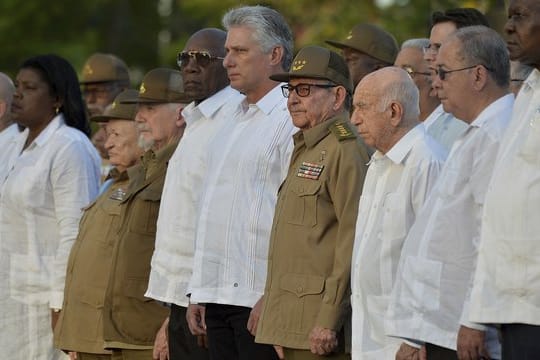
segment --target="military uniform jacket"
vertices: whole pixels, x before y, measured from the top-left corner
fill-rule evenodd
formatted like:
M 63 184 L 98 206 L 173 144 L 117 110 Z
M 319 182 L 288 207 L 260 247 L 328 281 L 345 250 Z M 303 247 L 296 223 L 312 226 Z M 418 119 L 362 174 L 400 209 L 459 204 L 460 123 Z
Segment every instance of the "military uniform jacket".
M 167 308 L 160 303 L 144 296 L 147 288 L 150 271 L 150 263 L 154 248 L 157 220 L 168 160 L 172 155 L 178 143 L 174 143 L 156 153 L 149 151 L 144 154 L 141 164 L 128 169 L 130 184 L 127 197 L 122 201 L 121 226 L 119 238 L 113 250 L 113 258 L 104 307 L 104 337 L 106 348 L 152 348 L 156 334 L 169 312 Z
M 126 193 L 128 182 L 127 172 L 119 173 L 114 168 L 111 172 L 114 182 L 109 189 L 88 206 L 85 210 L 80 223 L 78 236 L 72 248 L 68 261 L 63 305 L 59 320 L 55 329 L 55 347 L 63 350 L 90 353 L 107 353 L 103 348 L 103 327 L 102 316 L 103 306 L 112 257 L 112 250 L 118 236 L 121 202 Z
M 360 143 L 357 134 L 351 129 L 347 116 L 330 119 L 310 129 L 296 133 L 293 138 L 295 144 L 287 177 L 279 190 L 269 249 L 268 269 L 263 308 L 257 332 L 256 342 L 280 345 L 298 349 L 309 349 L 309 333 L 316 326 L 340 331 L 346 318 L 350 319 L 350 268 L 359 199 L 369 159 L 366 150 Z

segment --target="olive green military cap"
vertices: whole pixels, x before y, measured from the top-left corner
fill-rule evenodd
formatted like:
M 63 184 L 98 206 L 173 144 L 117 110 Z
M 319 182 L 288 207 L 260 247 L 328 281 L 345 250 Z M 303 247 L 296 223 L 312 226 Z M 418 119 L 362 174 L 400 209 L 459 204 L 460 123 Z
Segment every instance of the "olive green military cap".
M 148 72 L 144 77 L 140 86 L 137 96 L 121 101 L 124 103 L 187 103 L 191 102 L 190 98 L 185 94 L 181 72 L 177 70 L 166 68 L 157 68 Z
M 328 80 L 338 85 L 344 86 L 348 92 L 352 93 L 352 83 L 347 65 L 342 57 L 333 51 L 319 46 L 307 46 L 300 50 L 294 59 L 289 72 L 271 75 L 270 79 L 283 82 L 287 82 L 292 78 L 302 78 L 321 79 Z
M 83 67 L 80 84 L 110 82 L 124 82 L 129 84 L 130 80 L 128 69 L 125 63 L 113 54 L 95 53 L 88 58 Z
M 91 117 L 90 121 L 99 122 L 107 122 L 112 119 L 129 120 L 135 120 L 135 117 L 137 109 L 137 105 L 134 103 L 122 103 L 122 101 L 127 100 L 134 98 L 138 96 L 138 91 L 134 89 L 127 89 L 118 94 L 112 103 L 107 107 L 102 115 L 98 115 Z
M 364 53 L 374 58 L 385 62 L 389 64 L 393 64 L 398 53 L 399 49 L 397 41 L 392 34 L 373 24 L 359 24 L 354 26 L 347 36 L 343 41 L 327 40 L 326 43 L 341 49 L 347 47 Z

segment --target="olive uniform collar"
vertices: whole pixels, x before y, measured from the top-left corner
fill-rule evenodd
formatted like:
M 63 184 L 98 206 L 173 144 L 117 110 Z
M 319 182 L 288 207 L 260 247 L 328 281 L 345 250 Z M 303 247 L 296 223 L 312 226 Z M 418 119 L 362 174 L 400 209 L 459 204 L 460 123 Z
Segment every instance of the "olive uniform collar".
M 303 140 L 305 143 L 307 148 L 311 148 L 315 146 L 323 139 L 327 136 L 332 133 L 336 136 L 339 141 L 351 138 L 356 138 L 356 135 L 350 124 L 348 115 L 344 113 L 331 118 L 313 127 L 306 130 L 301 130 L 294 135 L 293 137 L 295 144 Z

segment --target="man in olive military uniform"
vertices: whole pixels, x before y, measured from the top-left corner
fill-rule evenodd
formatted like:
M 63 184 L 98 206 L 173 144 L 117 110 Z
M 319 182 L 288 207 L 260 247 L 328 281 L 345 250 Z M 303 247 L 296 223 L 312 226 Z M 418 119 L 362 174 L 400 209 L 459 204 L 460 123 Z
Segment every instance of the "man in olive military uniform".
M 102 309 L 111 263 L 111 251 L 118 238 L 122 201 L 126 196 L 128 185 L 127 168 L 136 164 L 142 153 L 137 141 L 138 135 L 135 123 L 136 104 L 120 104 L 122 100 L 129 99 L 138 94 L 137 90 L 126 90 L 117 96 L 115 100 L 103 115 L 92 117 L 92 121 L 104 122 L 110 135 L 105 145 L 109 152 L 111 162 L 114 166 L 109 175 L 112 183 L 106 191 L 87 207 L 81 220 L 77 239 L 72 248 L 68 262 L 63 306 L 55 331 L 54 341 L 56 347 L 65 351 L 77 353 L 78 360 L 95 359 L 110 359 L 110 351 L 104 350 Z
M 154 247 L 157 218 L 168 161 L 182 136 L 185 122 L 179 113 L 188 100 L 183 90 L 183 80 L 180 72 L 172 69 L 159 68 L 150 71 L 145 76 L 139 90 L 138 97 L 123 102 L 137 102 L 138 108 L 135 119 L 139 130 L 139 143 L 146 151 L 138 165 L 128 169 L 130 181 L 128 189 L 121 202 L 120 225 L 118 239 L 111 250 L 112 260 L 109 279 L 103 307 L 103 334 L 106 348 L 112 350 L 112 358 L 121 360 L 163 358 L 167 355 L 167 346 L 165 332 L 166 326 L 161 327 L 170 310 L 160 302 L 145 297 L 150 270 L 150 262 Z
M 399 49 L 398 45 L 393 35 L 379 27 L 375 25 L 363 23 L 354 26 L 345 39 L 341 41 L 333 40 L 325 41 L 329 44 L 342 50 L 342 54 L 348 66 L 354 89 L 364 76 L 383 67 L 392 66 L 398 53 Z
M 88 111 L 91 116 L 102 115 L 105 110 L 113 101 L 118 94 L 124 90 L 130 88 L 130 79 L 128 68 L 123 60 L 112 54 L 98 53 L 94 53 L 86 60 L 81 73 L 80 83 L 84 100 Z M 106 177 L 110 168 L 107 151 L 104 146 L 106 139 L 106 132 L 103 122 L 98 122 L 97 127 L 93 126 L 94 132 L 92 136 L 92 142 L 100 154 L 103 160 L 102 165 L 102 178 Z
M 366 149 L 360 143 L 357 134 L 348 122 L 352 87 L 346 63 L 337 53 L 320 47 L 311 46 L 301 49 L 293 63 L 290 72 L 272 75 L 272 80 L 289 82 L 282 88 L 294 125 L 301 130 L 294 135 L 294 148 L 288 174 L 279 191 L 272 229 L 268 261 L 268 271 L 261 315 L 255 341 L 277 345 L 278 353 L 283 349 L 286 360 L 317 359 L 324 355 L 334 359 L 349 359 L 349 355 L 345 354 L 344 333 L 345 324 L 350 321 L 350 267 L 359 199 L 369 159 Z

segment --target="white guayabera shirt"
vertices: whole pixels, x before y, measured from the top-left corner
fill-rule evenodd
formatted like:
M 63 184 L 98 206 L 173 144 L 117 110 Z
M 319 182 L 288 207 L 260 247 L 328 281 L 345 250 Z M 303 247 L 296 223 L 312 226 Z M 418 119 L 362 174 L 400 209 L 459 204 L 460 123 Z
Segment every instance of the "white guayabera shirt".
M 431 136 L 445 148 L 448 153 L 451 150 L 452 146 L 456 139 L 460 137 L 468 127 L 466 123 L 456 118 L 451 114 L 444 111 L 441 103 L 428 117 L 423 123 L 426 129 L 427 133 Z
M 454 144 L 437 183 L 413 225 L 405 241 L 387 316 L 386 328 L 387 334 L 421 343 L 425 342 L 456 350 L 457 334 L 461 324 L 471 328 L 486 329 L 468 321 L 468 298 L 476 263 L 480 231 L 480 222 L 486 189 L 491 176 L 500 142 L 510 120 L 514 97 L 507 94 L 486 107 L 470 125 L 467 130 Z M 496 333 L 493 328 L 489 328 L 486 338 L 489 353 L 493 357 L 500 358 L 500 350 Z
M 470 321 L 486 323 L 520 323 L 540 325 L 540 126 L 540 73 L 536 68 L 524 83 L 516 101 L 512 121 L 501 145 L 493 175 L 487 194 L 482 221 L 482 238 L 478 258 L 478 264 L 471 299 Z
M 352 354 L 353 359 L 380 359 L 393 358 L 399 346 L 399 341 L 385 336 L 384 327 L 384 318 L 393 284 L 403 242 L 410 227 L 437 179 L 447 153 L 442 147 L 426 133 L 424 128 L 421 124 L 407 132 L 385 155 L 378 151 L 372 156 L 360 200 L 355 239 L 351 274 L 353 319 Z
M 293 147 L 292 136 L 297 130 L 293 125 L 279 84 L 254 105 L 242 102 L 230 119 L 233 124 L 217 134 L 209 146 L 208 169 L 201 200 L 196 239 L 193 273 L 188 289 L 192 302 L 213 303 L 252 307 L 263 294 L 266 279 L 269 242 L 278 189 L 287 174 Z
M 77 235 L 82 210 L 98 193 L 101 160 L 95 148 L 83 133 L 66 125 L 62 114 L 55 117 L 24 151 L 22 150 L 28 135 L 28 129 L 17 136 L 15 148 L 9 160 L 9 173 L 1 185 L 0 212 L 0 306 L 2 310 L 0 317 L 0 346 L 8 353 L 11 359 L 51 359 L 53 351 L 50 323 L 50 308 L 62 308 L 63 293 L 67 262 L 71 247 Z
M 186 122 L 186 128 L 177 148 L 169 161 L 159 212 L 155 248 L 151 263 L 151 269 L 148 289 L 145 296 L 187 308 L 188 300 L 186 293 L 187 286 L 191 278 L 196 228 L 202 190 L 208 171 L 207 165 L 208 145 L 221 127 L 229 125 L 233 113 L 244 96 L 230 87 L 226 87 L 209 98 L 198 104 L 192 103 L 183 110 L 183 115 Z

